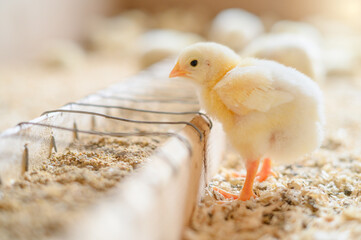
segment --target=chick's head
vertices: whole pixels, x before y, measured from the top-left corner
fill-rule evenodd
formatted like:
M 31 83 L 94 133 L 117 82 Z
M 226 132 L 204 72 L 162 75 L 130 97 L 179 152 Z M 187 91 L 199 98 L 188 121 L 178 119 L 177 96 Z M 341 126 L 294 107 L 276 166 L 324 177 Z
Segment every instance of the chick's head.
M 169 77 L 183 77 L 191 80 L 201 86 L 213 87 L 225 74 L 239 63 L 240 57 L 231 49 L 223 45 L 210 42 L 203 42 L 194 44 L 184 49 L 179 55 L 178 60 Z

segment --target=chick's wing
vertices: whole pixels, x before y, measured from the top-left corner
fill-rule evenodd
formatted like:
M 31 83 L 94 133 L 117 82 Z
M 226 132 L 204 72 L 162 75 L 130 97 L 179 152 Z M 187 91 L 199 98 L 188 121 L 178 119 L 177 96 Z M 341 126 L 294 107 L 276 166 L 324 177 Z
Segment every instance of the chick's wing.
M 266 112 L 275 107 L 293 100 L 294 96 L 288 92 L 275 88 L 273 85 L 272 73 L 267 69 L 259 66 L 249 66 L 243 67 L 239 66 L 228 72 L 214 88 L 220 98 L 227 107 L 236 114 L 243 115 L 251 111 L 255 111 Z

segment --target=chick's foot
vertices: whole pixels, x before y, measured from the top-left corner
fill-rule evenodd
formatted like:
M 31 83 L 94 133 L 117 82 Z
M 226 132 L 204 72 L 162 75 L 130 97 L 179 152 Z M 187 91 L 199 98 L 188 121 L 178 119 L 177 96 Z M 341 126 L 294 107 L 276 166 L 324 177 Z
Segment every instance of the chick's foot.
M 231 172 L 230 175 L 232 178 L 245 178 L 246 176 L 246 174 L 237 172 Z
M 240 195 L 233 194 L 216 187 L 213 187 L 213 190 L 218 192 L 227 199 L 239 199 L 243 201 L 246 201 L 256 196 L 253 191 L 253 185 L 255 177 L 256 177 L 259 164 L 259 160 L 254 160 L 256 161 L 251 161 L 247 162 L 247 173 L 246 177 L 245 182 Z
M 239 195 L 237 194 L 233 194 L 226 191 L 217 187 L 212 187 L 213 191 L 215 191 L 219 193 L 226 199 L 238 199 Z
M 242 201 L 246 201 L 251 199 L 252 197 L 255 198 L 258 196 L 256 195 L 255 195 L 253 191 L 249 191 L 245 192 L 242 191 L 238 199 Z
M 276 177 L 277 177 L 277 175 L 273 170 L 272 172 L 271 165 L 271 159 L 267 158 L 265 159 L 264 159 L 261 170 L 257 173 L 258 181 L 261 182 L 265 181 L 270 175 Z

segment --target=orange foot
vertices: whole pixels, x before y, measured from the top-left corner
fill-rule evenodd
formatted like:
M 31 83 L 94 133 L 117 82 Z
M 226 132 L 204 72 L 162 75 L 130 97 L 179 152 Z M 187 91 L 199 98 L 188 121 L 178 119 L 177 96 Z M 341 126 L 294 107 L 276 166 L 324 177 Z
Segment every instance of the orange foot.
M 226 199 L 238 199 L 239 195 L 230 193 L 226 191 L 224 191 L 224 190 L 217 187 L 212 187 L 213 191 L 215 191 L 219 193 Z
M 216 187 L 213 187 L 213 190 L 218 192 L 222 195 L 227 199 L 238 199 L 243 201 L 247 201 L 248 200 L 252 197 L 256 197 L 254 193 L 253 192 L 253 185 L 256 175 L 259 164 L 259 159 L 255 161 L 249 162 L 247 168 L 247 173 L 245 182 L 240 195 L 233 194 Z
M 254 193 L 253 191 L 244 192 L 242 191 L 238 199 L 242 201 L 246 201 L 251 199 L 252 197 L 255 198 L 257 197 Z
M 221 189 L 217 187 L 215 187 L 211 188 L 215 191 L 216 191 L 222 195 L 225 199 L 229 199 L 236 200 L 238 199 L 242 201 L 246 201 L 253 197 L 256 198 L 256 195 L 252 192 L 254 191 L 246 192 L 241 192 L 241 194 L 239 195 L 230 193 Z M 224 203 L 224 201 L 220 201 L 219 203 Z
M 262 167 L 259 173 L 257 173 L 258 181 L 261 182 L 265 181 L 268 177 L 268 176 L 273 175 L 271 176 L 277 177 L 277 174 L 273 171 L 271 169 L 271 160 L 269 158 L 265 158 L 263 162 Z
M 242 174 L 238 172 L 233 172 L 229 175 L 231 175 L 231 177 L 236 178 L 245 178 L 246 176 L 246 174 Z

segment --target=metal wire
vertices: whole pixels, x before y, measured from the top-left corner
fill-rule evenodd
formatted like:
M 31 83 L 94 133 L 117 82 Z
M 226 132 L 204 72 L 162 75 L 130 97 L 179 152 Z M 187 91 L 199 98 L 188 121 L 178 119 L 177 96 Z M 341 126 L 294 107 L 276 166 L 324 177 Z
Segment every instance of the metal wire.
M 156 93 L 157 95 L 159 91 L 160 92 L 163 92 L 168 94 L 171 90 L 172 89 L 166 88 L 163 89 L 158 88 L 154 89 L 154 94 L 146 94 L 145 92 L 139 91 L 133 91 L 135 90 L 127 91 L 112 91 L 111 93 L 115 94 L 128 95 L 138 95 L 142 97 L 150 97 L 154 98 Z M 176 95 L 177 99 L 184 100 L 182 99 L 188 100 L 197 101 L 197 98 L 191 95 L 182 95 L 184 96 Z M 174 97 L 172 98 L 165 96 L 166 97 L 161 98 L 165 100 L 174 99 Z M 178 87 L 173 90 L 175 91 L 179 91 Z
M 59 109 L 55 110 L 47 111 L 41 114 L 42 115 L 59 112 L 72 113 L 81 114 L 85 114 L 89 115 L 98 116 L 110 119 L 140 124 L 154 124 L 175 125 L 186 125 L 190 126 L 199 133 L 200 141 L 204 140 L 203 139 L 203 134 L 199 128 L 193 124 L 189 122 L 183 121 L 163 121 L 165 122 L 159 121 L 147 121 L 135 120 L 124 118 L 117 117 L 105 114 L 95 112 L 76 110 L 72 110 Z
M 94 94 L 102 98 L 109 99 L 121 100 L 125 101 L 138 102 L 147 102 L 166 103 L 172 103 L 191 104 L 198 104 L 198 101 L 194 101 L 181 99 L 175 99 L 177 98 L 171 99 L 142 99 L 134 98 L 122 97 L 118 96 L 106 95 L 99 93 L 98 94 Z
M 43 127 L 47 127 L 60 130 L 73 132 L 76 131 L 80 133 L 83 133 L 93 135 L 103 136 L 120 137 L 142 136 L 173 136 L 179 139 L 187 148 L 191 157 L 192 153 L 192 149 L 191 145 L 188 141 L 187 139 L 176 133 L 166 132 L 117 132 L 107 132 L 88 130 L 83 130 L 70 128 L 66 127 L 47 124 L 34 122 L 21 122 L 16 125 L 20 127 L 20 128 L 24 125 L 31 125 Z
M 126 107 L 122 106 L 104 105 L 100 104 L 80 103 L 75 102 L 71 102 L 65 105 L 73 105 L 86 106 L 93 107 L 108 108 L 119 109 L 123 110 L 140 112 L 147 113 L 159 114 L 170 115 L 188 115 L 192 114 L 193 115 L 195 114 L 203 116 L 208 122 L 210 129 L 212 129 L 213 125 L 212 120 L 205 114 L 201 112 L 197 111 L 187 111 L 179 112 L 159 111 L 149 110 L 134 108 Z

